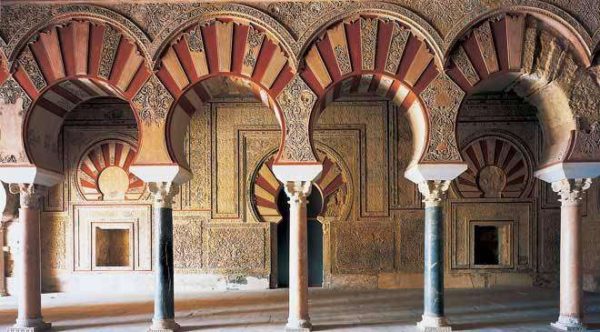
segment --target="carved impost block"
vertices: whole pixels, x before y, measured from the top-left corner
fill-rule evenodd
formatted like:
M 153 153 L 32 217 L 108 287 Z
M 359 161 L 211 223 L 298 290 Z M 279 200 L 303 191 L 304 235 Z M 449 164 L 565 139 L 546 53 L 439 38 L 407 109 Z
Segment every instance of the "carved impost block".
M 310 195 L 312 187 L 312 182 L 308 181 L 290 181 L 285 184 L 285 191 L 289 199 L 289 204 L 307 204 L 307 197 Z
M 558 193 L 560 197 L 559 200 L 562 204 L 562 206 L 570 206 L 579 205 L 584 191 L 590 188 L 592 182 L 590 178 L 581 178 L 577 179 L 563 179 L 552 183 L 552 188 L 554 192 Z
M 427 180 L 429 181 L 424 181 L 418 184 L 418 188 L 421 193 L 424 197 L 423 201 L 426 207 L 440 206 L 445 198 L 450 184 L 450 180 Z
M 172 208 L 173 200 L 174 196 L 179 193 L 179 186 L 172 182 L 150 182 L 148 187 L 154 199 L 154 206 L 160 208 Z
M 14 183 L 9 185 L 9 190 L 11 194 L 20 194 L 20 207 L 40 210 L 43 205 L 43 200 L 48 191 L 47 187 L 35 184 L 24 184 L 26 183 L 18 184 Z

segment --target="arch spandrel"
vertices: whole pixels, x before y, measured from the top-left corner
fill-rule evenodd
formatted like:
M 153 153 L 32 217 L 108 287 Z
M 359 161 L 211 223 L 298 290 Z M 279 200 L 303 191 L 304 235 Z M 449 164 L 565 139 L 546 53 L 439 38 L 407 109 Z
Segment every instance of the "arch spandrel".
M 446 68 L 448 74 L 458 86 L 468 94 L 489 91 L 511 89 L 531 104 L 536 107 L 544 138 L 543 152 L 539 166 L 538 176 L 549 181 L 553 179 L 543 175 L 543 170 L 549 168 L 561 168 L 564 172 L 565 165 L 582 162 L 598 162 L 598 156 L 582 146 L 587 144 L 592 136 L 599 118 L 597 103 L 585 101 L 596 93 L 590 90 L 594 88 L 587 66 L 591 62 L 585 51 L 588 47 L 570 34 L 564 35 L 571 28 L 563 26 L 551 17 L 540 17 L 541 13 L 510 12 L 496 13 L 474 23 L 458 38 L 448 53 Z

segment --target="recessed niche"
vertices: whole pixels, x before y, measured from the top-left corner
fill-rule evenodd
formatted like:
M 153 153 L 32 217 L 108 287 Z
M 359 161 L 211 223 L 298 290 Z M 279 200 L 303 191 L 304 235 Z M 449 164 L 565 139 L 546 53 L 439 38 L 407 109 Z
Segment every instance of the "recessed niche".
M 512 258 L 513 254 L 512 243 L 512 223 L 508 221 L 484 221 L 480 222 L 471 222 L 471 266 L 477 268 L 507 268 L 512 267 Z
M 497 265 L 499 262 L 499 249 L 498 228 L 495 226 L 475 226 L 474 233 L 474 259 L 475 265 Z
M 93 232 L 93 268 L 99 270 L 128 270 L 133 268 L 133 236 L 131 224 L 108 224 L 94 225 Z

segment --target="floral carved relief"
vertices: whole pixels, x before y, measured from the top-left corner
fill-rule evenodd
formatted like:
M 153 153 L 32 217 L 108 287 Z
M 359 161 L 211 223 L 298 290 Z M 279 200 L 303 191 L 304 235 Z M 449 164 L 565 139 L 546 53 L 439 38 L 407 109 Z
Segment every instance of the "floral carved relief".
M 456 141 L 455 132 L 456 119 L 460 105 L 465 94 L 446 74 L 440 74 L 420 95 L 428 111 L 429 117 L 429 141 L 427 149 L 423 158 L 424 161 L 457 161 L 461 160 Z
M 136 104 L 138 109 L 139 117 L 145 125 L 158 124 L 163 123 L 166 119 L 167 114 L 174 100 L 170 94 L 154 74 L 145 84 L 133 100 L 134 104 Z
M 282 155 L 282 160 L 293 161 L 301 161 L 305 162 L 316 161 L 312 148 L 309 131 L 310 123 L 310 114 L 315 105 L 317 99 L 316 95 L 300 77 L 296 76 L 276 98 L 285 119 L 286 132 L 285 134 L 284 149 Z

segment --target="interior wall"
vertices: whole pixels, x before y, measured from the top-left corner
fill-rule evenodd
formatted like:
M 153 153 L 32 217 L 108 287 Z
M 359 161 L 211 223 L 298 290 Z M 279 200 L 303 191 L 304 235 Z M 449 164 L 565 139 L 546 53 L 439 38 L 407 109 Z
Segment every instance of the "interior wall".
M 323 217 L 324 287 L 411 288 L 422 286 L 423 252 L 423 206 L 416 186 L 402 176 L 412 154 L 411 135 L 407 120 L 389 102 L 373 100 L 350 100 L 333 103 L 321 116 L 314 135 L 317 147 L 344 163 L 344 181 L 351 199 L 343 200 L 347 214 Z M 273 286 L 275 223 L 264 222 L 254 213 L 250 190 L 254 176 L 261 163 L 278 145 L 280 134 L 275 117 L 262 105 L 240 100 L 233 102 L 212 102 L 194 114 L 186 141 L 187 153 L 194 178 L 183 186 L 174 206 L 174 249 L 177 290 L 248 289 L 267 288 Z M 77 188 L 77 164 L 89 145 L 104 139 L 129 138 L 135 141 L 135 124 L 125 104 L 94 103 L 84 105 L 87 112 L 77 112 L 78 116 L 68 120 L 63 131 L 62 149 L 68 176 L 64 183 L 51 189 L 42 214 L 42 242 L 44 291 L 72 291 L 91 288 L 99 280 L 116 291 L 145 291 L 153 285 L 151 236 L 153 221 L 147 193 L 138 199 L 121 201 L 88 201 Z M 531 193 L 518 198 L 463 198 L 454 185 L 445 209 L 445 228 L 447 287 L 488 287 L 504 285 L 556 285 L 558 267 L 560 211 L 556 196 L 548 186 L 534 180 Z M 541 134 L 533 113 L 521 102 L 490 98 L 485 102 L 475 101 L 459 123 L 460 147 L 464 146 L 480 133 L 492 134 L 497 131 L 515 136 L 536 162 L 541 152 Z M 93 244 L 90 225 L 95 223 L 131 226 L 133 264 L 127 268 L 105 269 L 90 264 Z M 471 222 L 486 222 L 512 228 L 506 264 L 500 267 L 475 267 L 470 265 Z M 587 195 L 584 223 L 584 248 L 596 246 L 591 231 L 596 229 L 599 209 L 599 187 L 596 183 Z M 600 272 L 596 256 L 586 250 L 586 288 L 598 288 Z M 11 224 L 7 236 L 11 252 L 16 249 L 16 228 Z M 8 260 L 8 275 L 14 277 L 12 258 Z M 10 278 L 9 289 L 14 289 L 14 278 Z

